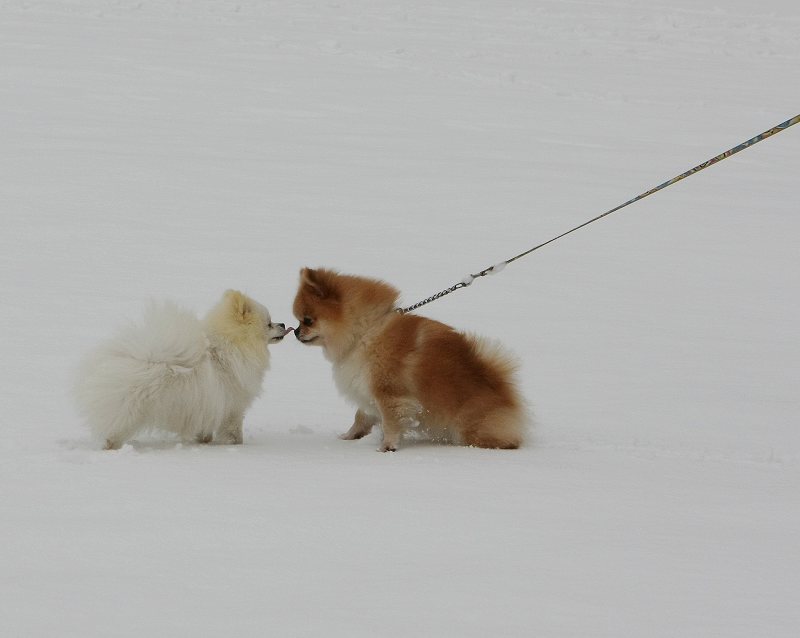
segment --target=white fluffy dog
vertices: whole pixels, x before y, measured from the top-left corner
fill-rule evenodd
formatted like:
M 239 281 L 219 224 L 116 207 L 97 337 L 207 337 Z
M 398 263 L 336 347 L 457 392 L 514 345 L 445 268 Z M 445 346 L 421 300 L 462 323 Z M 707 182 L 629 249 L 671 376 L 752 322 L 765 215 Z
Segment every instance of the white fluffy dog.
M 90 355 L 80 369 L 76 392 L 79 406 L 94 434 L 105 441 L 105 449 L 116 449 L 144 429 L 161 428 L 201 442 L 241 443 L 244 413 L 259 394 L 269 362 L 268 344 L 278 342 L 289 332 L 282 323 L 273 324 L 267 308 L 237 291 L 228 290 L 203 321 L 171 302 L 149 303 L 141 324 L 129 326 Z

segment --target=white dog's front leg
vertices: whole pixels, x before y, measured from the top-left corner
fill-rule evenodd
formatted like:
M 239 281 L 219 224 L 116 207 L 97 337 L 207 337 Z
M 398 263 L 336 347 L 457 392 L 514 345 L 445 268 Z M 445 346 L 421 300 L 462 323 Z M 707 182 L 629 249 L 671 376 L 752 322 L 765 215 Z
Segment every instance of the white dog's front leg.
M 243 444 L 243 413 L 231 415 L 224 420 L 215 437 L 215 442 L 221 444 Z

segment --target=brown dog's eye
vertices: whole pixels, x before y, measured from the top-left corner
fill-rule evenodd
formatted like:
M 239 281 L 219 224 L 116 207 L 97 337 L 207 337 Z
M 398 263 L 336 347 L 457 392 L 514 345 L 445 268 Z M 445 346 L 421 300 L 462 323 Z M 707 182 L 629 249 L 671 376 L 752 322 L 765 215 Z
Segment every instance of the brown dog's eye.
M 304 325 L 308 327 L 312 326 L 314 322 L 312 318 L 308 317 L 304 317 L 303 322 Z

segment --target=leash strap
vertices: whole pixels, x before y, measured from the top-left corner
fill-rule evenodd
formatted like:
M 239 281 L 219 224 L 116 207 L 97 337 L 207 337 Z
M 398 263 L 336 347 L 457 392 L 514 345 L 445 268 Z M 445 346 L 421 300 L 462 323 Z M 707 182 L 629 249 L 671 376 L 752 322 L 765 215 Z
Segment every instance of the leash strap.
M 411 306 L 396 309 L 401 314 L 405 314 L 447 295 L 461 288 L 467 287 L 477 278 L 496 273 L 509 264 L 545 246 L 652 194 L 676 183 L 743 150 L 800 122 L 800 113 L 786 121 L 773 127 L 730 149 L 647 191 L 565 232 L 498 264 L 489 267 L 466 277 L 461 281 L 446 289 Z

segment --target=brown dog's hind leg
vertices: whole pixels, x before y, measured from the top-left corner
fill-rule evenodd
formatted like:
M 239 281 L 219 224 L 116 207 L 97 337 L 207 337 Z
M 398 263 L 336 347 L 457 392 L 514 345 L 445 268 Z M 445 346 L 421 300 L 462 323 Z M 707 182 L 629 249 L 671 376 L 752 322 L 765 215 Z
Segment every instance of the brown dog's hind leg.
M 491 449 L 518 449 L 521 444 L 520 438 L 507 438 L 499 437 L 491 433 L 470 432 L 464 435 L 464 443 L 468 446 Z
M 420 404 L 414 399 L 409 397 L 389 397 L 378 400 L 382 416 L 383 441 L 379 451 L 385 452 L 390 451 L 396 451 L 400 443 L 405 429 L 419 423 L 420 416 L 422 411 Z
M 469 421 L 467 426 L 462 430 L 462 438 L 465 445 L 483 448 L 496 449 L 516 449 L 521 446 L 523 438 L 524 415 L 517 409 L 498 409 L 484 415 L 477 416 Z

